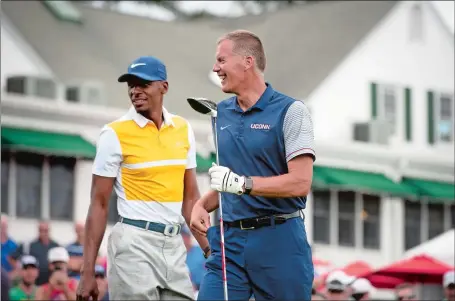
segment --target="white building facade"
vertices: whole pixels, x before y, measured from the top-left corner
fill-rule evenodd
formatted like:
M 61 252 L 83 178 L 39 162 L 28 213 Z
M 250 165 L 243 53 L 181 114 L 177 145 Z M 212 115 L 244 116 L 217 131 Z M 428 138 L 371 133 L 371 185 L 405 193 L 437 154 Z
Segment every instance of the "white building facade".
M 421 198 L 417 200 L 380 194 L 367 195 L 358 190 L 352 192 L 333 190 L 313 191 L 307 214 L 307 224 L 313 244 L 315 257 L 332 260 L 335 265 L 341 266 L 356 260 L 364 260 L 377 268 L 400 258 L 406 250 L 455 226 L 455 207 L 453 197 L 454 167 L 454 35 L 446 28 L 430 3 L 411 1 L 400 2 L 311 94 L 306 102 L 310 107 L 314 122 L 316 145 L 326 145 L 326 148 L 316 150 L 319 160 L 316 164 L 381 173 L 397 182 L 407 178 L 423 179 L 436 183 L 445 183 L 449 194 L 446 199 Z

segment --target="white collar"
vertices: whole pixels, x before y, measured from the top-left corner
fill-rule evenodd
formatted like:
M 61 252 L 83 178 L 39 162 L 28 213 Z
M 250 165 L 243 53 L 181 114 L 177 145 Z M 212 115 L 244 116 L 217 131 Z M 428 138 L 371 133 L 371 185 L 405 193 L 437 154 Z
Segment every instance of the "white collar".
M 136 111 L 133 105 L 128 112 L 128 113 L 137 124 L 142 128 L 144 128 L 149 122 L 153 123 L 154 122 L 146 118 L 142 115 L 136 112 Z M 170 113 L 163 107 L 162 107 L 164 123 L 165 126 L 175 126 L 174 122 L 172 121 L 172 117 Z

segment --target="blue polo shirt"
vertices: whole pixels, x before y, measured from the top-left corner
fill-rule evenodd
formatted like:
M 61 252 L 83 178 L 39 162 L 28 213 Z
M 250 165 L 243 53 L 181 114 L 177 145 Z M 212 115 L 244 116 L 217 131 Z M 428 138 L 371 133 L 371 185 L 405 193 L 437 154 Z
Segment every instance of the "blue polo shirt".
M 244 112 L 238 104 L 236 96 L 226 99 L 218 104 L 218 116 L 217 123 L 219 164 L 229 168 L 238 175 L 267 177 L 276 176 L 288 173 L 287 162 L 296 156 L 303 154 L 309 154 L 315 159 L 313 143 L 313 131 L 311 117 L 306 107 L 302 102 L 285 95 L 273 89 L 271 85 L 267 83 L 267 88 L 255 105 Z M 228 193 L 222 193 L 223 219 L 229 222 L 242 219 L 269 215 L 290 213 L 306 208 L 306 197 L 284 198 L 268 198 L 259 196 L 245 195 L 240 196 Z
M 10 256 L 17 248 L 18 247 L 16 243 L 12 239 L 8 238 L 8 240 L 4 243 L 2 243 L 1 248 L 1 266 L 8 272 L 12 271 L 13 269 L 8 260 L 8 256 Z

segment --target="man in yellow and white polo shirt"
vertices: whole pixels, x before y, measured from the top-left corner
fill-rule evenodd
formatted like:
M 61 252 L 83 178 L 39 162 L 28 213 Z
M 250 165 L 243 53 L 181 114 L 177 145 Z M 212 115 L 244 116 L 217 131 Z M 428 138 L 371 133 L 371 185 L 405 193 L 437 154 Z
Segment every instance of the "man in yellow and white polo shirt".
M 165 65 L 155 57 L 140 57 L 129 65 L 128 72 L 118 78 L 118 82 L 127 82 L 129 95 L 133 106 L 126 115 L 104 127 L 101 132 L 97 146 L 97 152 L 93 167 L 91 202 L 87 218 L 84 251 L 84 261 L 78 293 L 78 300 L 85 300 L 98 294 L 94 270 L 97 253 L 106 227 L 109 199 L 114 186 L 118 199 L 117 207 L 120 219 L 112 229 L 108 242 L 108 272 L 109 294 L 111 300 L 186 300 L 193 299 L 194 295 L 188 269 L 185 263 L 186 251 L 180 232 L 183 224 L 190 221 L 192 206 L 200 197 L 196 180 L 196 155 L 194 134 L 189 123 L 181 117 L 169 113 L 163 106 L 163 97 L 168 90 L 168 85 Z M 202 246 L 208 246 L 207 238 L 196 234 L 195 237 Z

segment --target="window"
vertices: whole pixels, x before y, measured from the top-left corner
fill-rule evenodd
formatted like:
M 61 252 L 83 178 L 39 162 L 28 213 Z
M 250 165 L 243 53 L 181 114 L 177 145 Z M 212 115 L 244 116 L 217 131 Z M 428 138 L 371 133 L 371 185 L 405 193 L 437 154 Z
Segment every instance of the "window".
M 406 200 L 405 203 L 405 250 L 412 248 L 420 244 L 421 240 L 421 203 L 417 202 L 413 202 Z
M 6 151 L 2 151 L 1 156 L 1 212 L 4 213 L 8 213 L 8 198 L 9 186 L 8 188 L 9 182 L 9 175 L 10 157 L 10 153 Z
M 436 127 L 437 133 L 439 140 L 445 142 L 449 142 L 453 141 L 453 127 L 454 123 L 453 122 L 454 118 L 453 105 L 453 96 L 446 94 L 441 94 L 439 104 L 439 108 L 437 118 L 438 123 Z
M 435 237 L 444 232 L 444 206 L 441 204 L 428 204 L 428 239 L 431 239 Z
M 117 195 L 113 189 L 109 203 L 108 219 L 108 223 L 110 223 L 115 224 L 118 220 L 117 200 Z
M 455 205 L 451 205 L 451 228 L 455 228 Z
M 397 124 L 399 120 L 399 113 L 402 108 L 400 104 L 399 94 L 397 92 L 398 89 L 394 86 L 387 84 L 381 84 L 372 83 L 371 89 L 372 97 L 372 118 L 377 119 L 387 124 L 388 130 L 389 135 L 394 135 L 397 131 Z
M 41 218 L 41 196 L 42 174 L 42 169 L 44 157 L 39 155 L 28 153 L 18 153 L 16 156 L 17 168 L 16 189 L 16 214 L 18 217 L 33 218 Z
M 22 152 L 6 152 L 2 150 L 2 198 L 1 211 L 15 217 L 36 219 L 49 218 L 56 220 L 64 220 L 68 221 L 73 220 L 74 204 L 74 188 L 76 159 L 72 158 L 51 156 L 47 157 L 38 154 Z M 9 186 L 10 186 L 9 169 L 14 168 L 14 173 L 15 193 L 12 208 L 9 205 L 8 195 L 10 195 Z
M 312 196 L 313 194 L 313 238 L 314 242 L 324 243 L 328 244 L 330 241 L 330 190 L 314 190 Z
M 363 208 L 362 212 L 363 228 L 363 246 L 366 248 L 379 249 L 380 245 L 380 197 L 372 195 L 363 195 Z
M 346 246 L 354 246 L 355 244 L 355 192 L 343 192 L 338 192 L 338 205 L 339 209 L 338 228 L 338 241 L 339 245 Z
M 51 219 L 64 220 L 73 220 L 74 194 L 73 188 L 74 186 L 74 170 L 76 161 L 74 158 L 54 157 L 49 158 L 50 174 L 50 215 Z
M 383 117 L 387 122 L 389 126 L 390 133 L 391 135 L 395 134 L 397 113 L 396 102 L 395 91 L 393 87 L 384 87 L 383 96 L 383 102 L 384 100 L 383 107 L 384 111 L 383 112 Z

